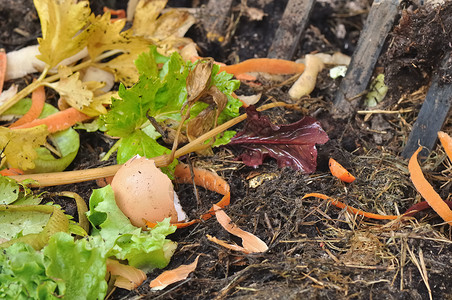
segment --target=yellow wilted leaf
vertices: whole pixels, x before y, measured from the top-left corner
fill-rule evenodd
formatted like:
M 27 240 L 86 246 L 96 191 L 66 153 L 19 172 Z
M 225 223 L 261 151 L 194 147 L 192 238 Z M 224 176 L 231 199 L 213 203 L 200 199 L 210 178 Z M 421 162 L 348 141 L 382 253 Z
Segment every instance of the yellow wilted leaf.
M 33 0 L 41 22 L 42 38 L 38 38 L 40 55 L 36 57 L 46 63 L 50 69 L 55 66 L 64 59 L 69 57 L 81 51 L 86 45 L 88 32 L 87 27 L 90 13 L 89 2 L 83 1 L 65 0 Z
M 132 28 L 135 35 L 142 36 L 146 36 L 153 33 L 155 30 L 155 21 L 160 14 L 161 11 L 163 10 L 167 3 L 167 0 L 155 0 L 153 1 L 139 1 L 139 2 L 135 10 L 133 24 Z
M 194 24 L 196 20 L 191 14 L 186 11 L 172 9 L 159 16 L 168 1 L 164 0 L 158 0 L 150 1 L 142 0 L 137 5 L 132 27 L 133 33 L 135 35 L 143 37 L 152 41 L 158 46 L 159 52 L 165 55 L 168 55 L 173 52 L 193 41 L 187 38 L 183 38 L 188 29 Z
M 34 160 L 39 157 L 35 149 L 45 144 L 47 135 L 49 134 L 45 125 L 41 125 L 32 128 L 20 129 L 11 129 L 4 127 L 0 127 L 0 146 L 3 150 L 7 161 L 11 167 L 24 170 L 33 169 L 35 166 Z
M 129 87 L 137 82 L 139 76 L 133 61 L 142 53 L 149 50 L 149 46 L 151 42 L 137 36 L 133 36 L 131 30 L 122 31 L 125 24 L 125 20 L 119 20 L 114 23 L 110 22 L 110 13 L 106 12 L 104 15 L 95 17 L 91 15 L 91 25 L 90 29 L 91 33 L 88 40 L 88 51 L 91 59 L 95 60 L 98 56 L 107 51 L 117 51 L 119 55 L 107 62 L 94 64 L 98 67 L 107 70 L 115 75 L 115 80 L 122 82 Z
M 87 115 L 92 117 L 107 113 L 107 108 L 103 105 L 108 105 L 112 103 L 111 99 L 112 97 L 119 98 L 118 93 L 116 92 L 107 92 L 107 93 L 97 96 L 95 96 L 93 100 L 90 105 L 90 106 L 84 108 L 80 111 Z
M 93 99 L 93 91 L 88 88 L 88 83 L 82 82 L 79 78 L 80 74 L 77 72 L 72 74 L 70 70 L 66 66 L 62 66 L 57 69 L 60 75 L 60 80 L 54 83 L 46 83 L 46 85 L 50 87 L 59 93 L 60 97 L 65 101 L 71 106 L 80 111 L 82 111 L 84 107 L 86 107 L 90 105 Z M 96 89 L 102 87 L 102 83 L 98 82 L 96 87 Z

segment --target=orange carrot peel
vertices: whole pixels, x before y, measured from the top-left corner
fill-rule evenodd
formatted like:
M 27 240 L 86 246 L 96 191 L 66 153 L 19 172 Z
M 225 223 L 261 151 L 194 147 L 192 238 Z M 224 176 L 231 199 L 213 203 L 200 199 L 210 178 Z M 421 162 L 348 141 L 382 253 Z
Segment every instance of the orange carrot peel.
M 190 264 L 186 265 L 182 265 L 174 269 L 165 271 L 160 275 L 156 278 L 150 282 L 150 287 L 154 290 L 161 290 L 173 283 L 183 280 L 187 278 L 189 274 L 195 270 L 197 266 L 199 258 L 199 254 L 194 261 Z
M 67 129 L 75 125 L 76 123 L 84 121 L 93 118 L 79 111 L 72 107 L 71 107 L 42 119 L 36 119 L 32 121 L 22 125 L 14 127 L 15 129 L 24 128 L 30 128 L 41 125 L 45 124 L 49 132 L 53 133 Z
M 12 128 L 20 126 L 28 123 L 38 118 L 42 111 L 44 107 L 46 98 L 45 95 L 45 91 L 44 86 L 40 86 L 32 92 L 32 104 L 28 112 L 23 115 L 22 117 L 12 124 L 9 126 Z
M 223 208 L 229 205 L 230 201 L 230 186 L 223 178 L 212 172 L 198 168 L 193 168 L 193 178 L 188 165 L 181 163 L 176 166 L 174 174 L 176 183 L 190 183 L 194 182 L 196 185 L 223 195 L 223 197 L 220 201 L 216 203 L 217 206 Z M 213 206 L 208 212 L 204 214 L 199 218 L 188 222 L 171 223 L 179 228 L 184 228 L 201 221 L 210 219 L 216 212 Z M 149 228 L 152 228 L 158 224 L 147 221 L 145 225 Z
M 6 53 L 4 49 L 0 49 L 0 94 L 2 92 L 6 74 L 7 62 L 7 58 Z
M 435 212 L 447 223 L 452 226 L 452 211 L 430 184 L 425 178 L 422 171 L 417 159 L 418 153 L 423 149 L 420 146 L 416 151 L 411 157 L 409 161 L 408 168 L 410 173 L 410 177 L 416 189 L 428 203 Z
M 252 72 L 263 72 L 271 74 L 292 74 L 303 73 L 305 66 L 304 64 L 291 61 L 287 60 L 266 58 L 253 58 L 244 61 L 237 64 L 231 65 L 226 65 L 220 66 L 220 72 L 225 71 L 236 76 L 242 74 Z
M 236 251 L 240 251 L 246 253 L 259 253 L 267 251 L 268 247 L 266 243 L 252 233 L 240 229 L 222 209 L 222 208 L 214 204 L 215 213 L 217 220 L 224 229 L 230 233 L 242 239 L 242 243 L 243 247 L 239 246 L 235 244 L 230 244 L 225 241 L 216 238 L 209 235 L 206 236 L 210 241 L 214 242 L 226 248 Z
M 22 175 L 24 174 L 23 170 L 16 168 L 7 168 L 0 171 L 0 175 L 5 176 L 9 176 Z
M 440 131 L 439 131 L 437 135 L 447 155 L 452 162 L 452 139 L 447 133 Z
M 116 18 L 112 19 L 111 20 L 112 23 L 122 19 L 125 19 L 126 17 L 126 13 L 124 9 L 120 9 L 116 10 L 108 8 L 109 7 L 104 6 L 103 8 L 103 12 L 110 12 L 111 16 L 116 16 Z
M 354 181 L 356 178 L 349 172 L 340 164 L 335 160 L 331 157 L 329 160 L 329 168 L 333 176 L 334 176 L 344 182 L 350 183 Z
M 369 218 L 373 219 L 384 220 L 393 220 L 398 218 L 400 216 L 390 215 L 383 215 L 366 212 L 349 206 L 335 199 L 323 194 L 319 193 L 310 193 L 305 195 L 302 199 L 304 199 L 310 197 L 314 197 L 329 201 L 331 204 L 339 208 L 344 209 L 351 213 Z

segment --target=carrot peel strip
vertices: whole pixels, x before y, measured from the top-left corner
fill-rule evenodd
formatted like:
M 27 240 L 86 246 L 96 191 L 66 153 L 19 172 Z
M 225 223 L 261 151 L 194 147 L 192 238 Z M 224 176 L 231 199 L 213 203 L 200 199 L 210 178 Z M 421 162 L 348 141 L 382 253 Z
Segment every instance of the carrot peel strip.
M 193 168 L 193 179 L 188 165 L 180 162 L 176 167 L 174 174 L 176 183 L 192 183 L 193 181 L 197 185 L 223 195 L 223 197 L 220 201 L 216 203 L 217 206 L 223 208 L 229 205 L 230 201 L 230 186 L 223 178 L 212 172 L 198 168 Z M 210 219 L 216 212 L 213 206 L 209 211 L 201 216 L 200 219 L 196 219 L 188 222 L 172 223 L 174 225 L 178 228 L 184 228 L 201 221 Z M 146 225 L 149 229 L 155 227 L 157 223 L 146 221 Z
M 422 149 L 420 146 L 416 151 L 411 157 L 409 161 L 408 168 L 410 173 L 410 177 L 416 189 L 428 203 L 437 214 L 447 223 L 452 226 L 452 211 L 430 184 L 425 178 L 417 160 L 418 154 Z
M 304 64 L 291 61 L 287 60 L 266 58 L 254 58 L 243 61 L 237 64 L 232 65 L 220 66 L 220 72 L 225 71 L 228 73 L 236 75 L 251 72 L 263 72 L 273 74 L 288 74 L 303 73 L 305 66 Z
M 206 234 L 206 238 L 210 241 L 219 245 L 223 247 L 231 250 L 240 252 L 249 253 L 245 248 L 235 244 L 231 244 L 226 241 L 219 239 L 208 234 Z
M 42 111 L 44 107 L 45 101 L 45 91 L 44 86 L 40 86 L 32 92 L 32 104 L 28 112 L 23 115 L 22 117 L 12 124 L 9 126 L 12 128 L 20 126 L 30 122 L 38 118 Z
M 150 282 L 150 287 L 154 290 L 161 290 L 173 283 L 183 280 L 187 278 L 189 274 L 195 270 L 197 266 L 199 258 L 199 254 L 193 263 L 186 265 L 182 265 L 172 270 L 165 271 L 160 275 L 156 278 Z
M 310 197 L 314 197 L 329 201 L 333 205 L 339 208 L 344 209 L 351 213 L 363 216 L 368 218 L 382 220 L 393 220 L 398 218 L 398 216 L 392 215 L 383 215 L 366 212 L 349 206 L 335 199 L 323 194 L 319 193 L 310 193 L 305 195 L 302 199 L 304 199 Z
M 23 170 L 16 168 L 7 168 L 0 171 L 0 175 L 5 176 L 9 176 L 22 175 L 24 174 Z
M 349 172 L 340 164 L 335 160 L 331 157 L 329 160 L 329 168 L 333 176 L 334 176 L 344 182 L 350 183 L 354 181 L 356 178 Z
M 67 129 L 75 125 L 76 123 L 84 121 L 93 118 L 79 111 L 72 107 L 71 107 L 42 119 L 36 119 L 28 123 L 18 126 L 9 128 L 13 128 L 17 129 L 22 128 L 30 128 L 41 125 L 46 125 L 49 132 L 53 133 Z
M 234 250 L 238 249 L 245 253 L 257 253 L 264 252 L 268 250 L 268 245 L 259 238 L 253 234 L 249 232 L 243 230 L 238 227 L 222 209 L 222 208 L 214 204 L 215 213 L 217 220 L 224 229 L 230 233 L 242 239 L 243 248 L 241 249 L 236 245 L 231 245 L 235 248 Z
M 452 139 L 447 133 L 440 131 L 437 134 L 440 141 L 447 155 L 452 162 Z

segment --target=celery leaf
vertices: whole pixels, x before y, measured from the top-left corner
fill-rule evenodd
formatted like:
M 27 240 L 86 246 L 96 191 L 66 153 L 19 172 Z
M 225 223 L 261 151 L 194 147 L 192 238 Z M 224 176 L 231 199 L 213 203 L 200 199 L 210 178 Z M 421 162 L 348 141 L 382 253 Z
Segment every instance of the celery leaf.
M 76 2 L 72 0 L 61 0 L 57 1 L 51 0 L 33 0 L 40 19 L 42 32 L 42 38 L 38 38 L 40 55 L 36 57 L 45 62 L 50 69 L 66 58 L 70 57 L 82 50 L 86 46 L 88 33 L 87 28 L 90 13 L 89 2 L 85 1 Z

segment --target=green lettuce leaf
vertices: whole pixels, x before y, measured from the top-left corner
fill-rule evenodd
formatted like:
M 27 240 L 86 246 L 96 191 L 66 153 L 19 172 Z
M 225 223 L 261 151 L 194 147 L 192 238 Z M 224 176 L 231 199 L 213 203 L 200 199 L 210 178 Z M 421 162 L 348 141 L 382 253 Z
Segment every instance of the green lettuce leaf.
M 101 242 L 84 239 L 78 240 L 74 242 L 74 238 L 67 233 L 59 232 L 51 237 L 48 244 L 43 250 L 45 257 L 46 274 L 51 278 L 55 279 L 63 288 L 65 299 L 104 299 L 107 291 L 107 283 L 105 279 L 106 271 L 106 252 Z
M 63 295 L 59 285 L 56 281 L 46 275 L 44 261 L 44 256 L 42 252 L 37 252 L 29 245 L 22 243 L 17 243 L 7 248 L 0 252 L 0 299 L 7 299 L 16 300 L 25 299 L 57 299 Z
M 127 137 L 122 140 L 120 145 L 118 149 L 117 157 L 117 161 L 120 165 L 124 163 L 137 154 L 143 157 L 152 158 L 164 154 L 168 154 L 172 151 L 162 146 L 154 139 L 150 137 L 144 132 L 142 130 L 138 130 L 133 133 Z
M 47 223 L 51 215 L 35 211 L 21 212 L 0 211 L 0 238 L 8 240 L 14 239 L 20 235 L 24 235 L 32 233 L 39 233 Z M 36 205 L 40 203 L 42 199 L 38 196 L 34 196 L 31 190 L 24 186 L 20 186 L 17 182 L 7 177 L 0 176 L 0 205 L 8 205 L 12 204 L 17 205 Z
M 19 192 L 20 188 L 18 184 L 6 177 L 0 176 L 0 205 L 3 204 L 10 204 L 17 200 L 19 196 Z
M 163 268 L 169 263 L 170 259 L 176 248 L 176 243 L 166 239 L 166 236 L 175 232 L 176 227 L 171 225 L 168 220 L 163 221 L 150 231 L 145 231 L 132 225 L 129 220 L 121 211 L 116 204 L 113 191 L 110 185 L 103 188 L 94 190 L 89 201 L 90 205 L 90 209 L 87 215 L 89 220 L 93 226 L 93 231 L 92 235 L 98 235 L 102 237 L 108 250 L 107 257 L 113 256 L 118 259 L 123 260 L 128 260 L 129 264 L 148 272 L 154 268 Z
M 67 299 L 104 299 L 107 291 L 107 283 L 105 279 L 106 271 L 106 260 L 105 255 L 106 251 L 100 238 L 83 239 L 75 241 L 69 234 L 60 232 L 51 237 L 47 246 L 41 251 L 36 251 L 29 245 L 22 243 L 16 243 L 0 252 L 0 299 L 59 299 L 63 297 Z

